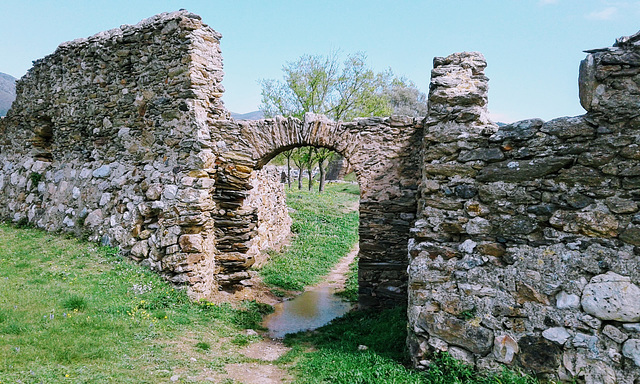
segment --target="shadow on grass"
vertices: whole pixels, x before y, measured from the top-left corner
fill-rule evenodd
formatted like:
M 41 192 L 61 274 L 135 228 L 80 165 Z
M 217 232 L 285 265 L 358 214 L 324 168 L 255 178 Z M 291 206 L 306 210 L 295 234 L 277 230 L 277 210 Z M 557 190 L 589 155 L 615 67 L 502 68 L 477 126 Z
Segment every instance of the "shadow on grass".
M 421 372 L 409 368 L 410 360 L 405 348 L 407 320 L 404 307 L 381 311 L 368 311 L 352 312 L 326 326 L 314 331 L 289 335 L 285 339 L 285 344 L 293 348 L 292 356 L 285 356 L 285 359 L 298 359 L 296 370 L 299 383 L 342 383 L 346 384 L 385 383 L 431 383 L 435 384 L 464 383 L 499 383 L 532 384 L 539 383 L 535 378 L 504 369 L 500 374 L 482 375 L 473 369 L 458 362 L 445 353 L 434 356 L 430 367 L 427 371 Z

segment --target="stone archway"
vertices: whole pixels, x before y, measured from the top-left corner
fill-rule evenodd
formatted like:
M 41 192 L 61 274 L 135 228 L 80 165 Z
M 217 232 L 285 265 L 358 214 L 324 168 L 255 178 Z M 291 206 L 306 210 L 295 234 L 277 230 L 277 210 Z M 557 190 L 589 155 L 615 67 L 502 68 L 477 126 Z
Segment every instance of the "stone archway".
M 135 25 L 123 27 L 61 45 L 54 53 L 39 61 L 21 81 L 18 95 L 7 118 L 0 120 L 0 185 L 1 195 L 18 197 L 0 199 L 0 216 L 17 222 L 24 220 L 47 230 L 75 233 L 103 243 L 121 247 L 123 253 L 163 275 L 173 283 L 186 285 L 192 298 L 206 297 L 223 287 L 237 285 L 248 277 L 258 217 L 246 203 L 251 187 L 251 175 L 280 150 L 297 146 L 327 147 L 345 156 L 355 168 L 361 188 L 360 219 L 360 299 L 362 306 L 391 305 L 406 303 L 407 247 L 410 227 L 416 212 L 422 130 L 421 122 L 407 117 L 367 118 L 347 123 L 333 122 L 322 116 L 308 115 L 302 120 L 282 117 L 252 122 L 231 120 L 222 102 L 222 58 L 219 45 L 220 35 L 186 10 L 154 16 Z M 150 57 L 154 66 L 164 70 L 149 71 Z M 62 78 L 59 73 L 74 74 Z
M 220 269 L 217 281 L 222 285 L 230 285 L 248 277 L 247 269 L 252 263 L 251 256 L 247 254 L 257 219 L 255 212 L 245 209 L 243 203 L 251 190 L 250 178 L 252 171 L 258 170 L 277 154 L 285 150 L 301 146 L 324 147 L 335 151 L 345 157 L 353 165 L 361 190 L 360 205 L 359 302 L 362 307 L 381 306 L 392 306 L 406 303 L 406 288 L 407 248 L 410 227 L 415 215 L 419 174 L 419 161 L 422 133 L 421 125 L 412 118 L 394 116 L 387 118 L 363 118 L 350 123 L 334 122 L 321 115 L 307 114 L 303 120 L 280 117 L 256 121 L 222 121 L 214 123 L 216 130 L 222 133 L 228 147 L 218 158 L 214 200 L 218 206 L 223 208 L 223 214 L 213 217 L 216 225 L 217 251 L 216 264 Z

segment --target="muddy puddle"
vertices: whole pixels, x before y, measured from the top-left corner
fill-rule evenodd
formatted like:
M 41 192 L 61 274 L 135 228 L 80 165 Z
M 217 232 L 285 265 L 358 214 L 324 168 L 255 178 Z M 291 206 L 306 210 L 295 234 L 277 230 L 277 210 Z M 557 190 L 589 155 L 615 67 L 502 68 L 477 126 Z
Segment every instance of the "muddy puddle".
M 335 290 L 331 287 L 327 286 L 319 286 L 305 292 L 291 300 L 280 303 L 275 306 L 275 312 L 266 317 L 263 324 L 268 330 L 269 337 L 274 338 L 282 338 L 288 333 L 295 333 L 301 331 L 315 329 L 320 327 L 328 323 L 332 320 L 345 314 L 352 308 L 353 304 L 349 302 L 345 302 L 339 297 L 334 294 Z
M 334 293 L 344 289 L 345 275 L 349 268 L 349 265 L 358 254 L 357 245 L 348 255 L 339 262 L 322 283 L 308 288 L 305 292 L 290 300 L 275 304 L 275 312 L 266 317 L 262 325 L 268 329 L 268 336 L 272 338 L 283 338 L 286 334 L 315 329 L 327 324 L 332 320 L 342 316 L 352 309 L 353 303 L 345 301 Z

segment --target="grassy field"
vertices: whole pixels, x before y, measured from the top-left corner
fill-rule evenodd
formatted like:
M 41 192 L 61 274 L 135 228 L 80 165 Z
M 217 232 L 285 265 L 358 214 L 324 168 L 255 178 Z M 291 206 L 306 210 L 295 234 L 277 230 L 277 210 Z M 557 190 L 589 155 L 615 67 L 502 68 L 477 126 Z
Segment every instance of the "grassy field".
M 258 328 L 264 306 L 246 302 L 242 308 L 191 303 L 183 292 L 175 290 L 157 275 L 117 256 L 114 250 L 30 229 L 19 229 L 0 224 L 0 383 L 68 383 L 154 383 L 166 381 L 174 375 L 204 377 L 222 369 L 228 361 L 244 360 L 237 350 L 257 336 L 245 336 L 244 328 Z
M 272 260 L 259 272 L 267 284 L 288 290 L 303 290 L 305 286 L 315 284 L 343 257 L 351 250 L 358 240 L 358 217 L 357 204 L 359 200 L 359 190 L 356 184 L 332 183 L 327 185 L 324 193 L 314 191 L 287 189 L 287 205 L 294 210 L 291 214 L 293 220 L 292 229 L 294 236 L 290 245 L 284 251 L 272 255 Z

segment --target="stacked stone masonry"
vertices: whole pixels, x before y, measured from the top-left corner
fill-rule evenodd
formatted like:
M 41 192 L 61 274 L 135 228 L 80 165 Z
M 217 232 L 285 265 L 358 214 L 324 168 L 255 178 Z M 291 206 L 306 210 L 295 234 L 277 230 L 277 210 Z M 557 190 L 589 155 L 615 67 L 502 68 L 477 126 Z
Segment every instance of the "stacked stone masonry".
M 215 222 L 230 226 L 220 228 L 219 237 L 225 238 L 228 231 L 247 233 L 255 224 L 255 218 L 245 214 L 242 203 L 253 187 L 244 178 L 254 170 L 262 167 L 281 151 L 301 146 L 314 146 L 332 149 L 347 159 L 356 173 L 360 188 L 359 302 L 362 307 L 406 305 L 407 257 L 407 247 L 411 225 L 415 218 L 418 184 L 420 144 L 422 136 L 422 124 L 413 118 L 398 116 L 386 118 L 365 118 L 346 123 L 332 121 L 321 115 L 306 114 L 303 121 L 293 118 L 281 118 L 252 121 L 237 121 L 223 120 L 211 121 L 212 132 L 220 133 L 217 143 L 224 151 L 219 158 L 217 182 L 214 199 L 218 205 L 224 208 L 224 216 L 215 217 Z M 218 248 L 225 263 L 242 263 L 246 255 L 236 245 L 224 249 Z M 247 273 L 235 267 L 235 274 Z
M 303 120 L 279 117 L 257 121 L 233 121 L 223 106 L 221 36 L 187 10 L 155 16 L 134 26 L 125 26 L 61 45 L 53 54 L 42 59 L 18 82 L 17 98 L 0 128 L 0 217 L 53 231 L 71 232 L 119 249 L 174 283 L 185 285 L 193 298 L 209 297 L 222 290 L 234 290 L 253 275 L 251 266 L 265 263 L 265 251 L 286 239 L 290 223 L 278 175 L 262 167 L 283 150 L 306 145 L 329 148 L 341 154 L 355 171 L 361 189 L 359 285 L 361 306 L 389 306 L 408 303 L 409 335 L 407 342 L 416 367 L 424 369 L 435 352 L 444 351 L 483 370 L 495 370 L 504 365 L 519 367 L 548 378 L 591 383 L 635 383 L 640 378 L 640 143 L 640 34 L 620 39 L 610 48 L 589 51 L 580 68 L 580 100 L 587 114 L 548 121 L 529 119 L 498 128 L 486 117 L 488 83 L 483 55 L 465 52 L 434 60 L 427 117 L 418 119 L 396 116 L 336 122 L 308 113 Z
M 480 54 L 464 53 L 434 60 L 428 114 L 424 126 L 421 193 L 409 248 L 409 345 L 416 367 L 426 367 L 433 352 L 444 351 L 481 369 L 498 370 L 502 364 L 519 367 L 551 379 L 592 383 L 638 383 L 640 374 L 640 216 L 638 204 L 640 199 L 640 35 L 619 39 L 614 47 L 590 51 L 579 70 L 580 100 L 587 113 L 577 117 L 563 117 L 546 122 L 533 118 L 497 128 L 485 119 L 487 79 L 483 75 L 484 61 Z
M 309 113 L 304 120 L 278 118 L 255 122 L 233 121 L 222 104 L 222 59 L 219 45 L 220 35 L 202 22 L 199 16 L 184 11 L 158 15 L 134 25 L 122 27 L 61 45 L 53 54 L 35 62 L 34 67 L 18 83 L 18 96 L 8 116 L 0 121 L 0 216 L 16 222 L 25 222 L 50 231 L 72 232 L 107 245 L 115 245 L 135 260 L 162 274 L 173 283 L 185 285 L 193 298 L 211 297 L 223 290 L 235 290 L 254 275 L 251 266 L 264 264 L 267 249 L 275 247 L 289 235 L 290 220 L 277 175 L 263 171 L 263 165 L 280 152 L 293 147 L 309 145 L 333 148 L 354 164 L 362 188 L 361 217 L 361 303 L 370 306 L 406 304 L 406 257 L 410 226 L 415 219 L 421 125 L 416 119 L 403 117 L 364 119 L 351 123 L 336 123 Z

